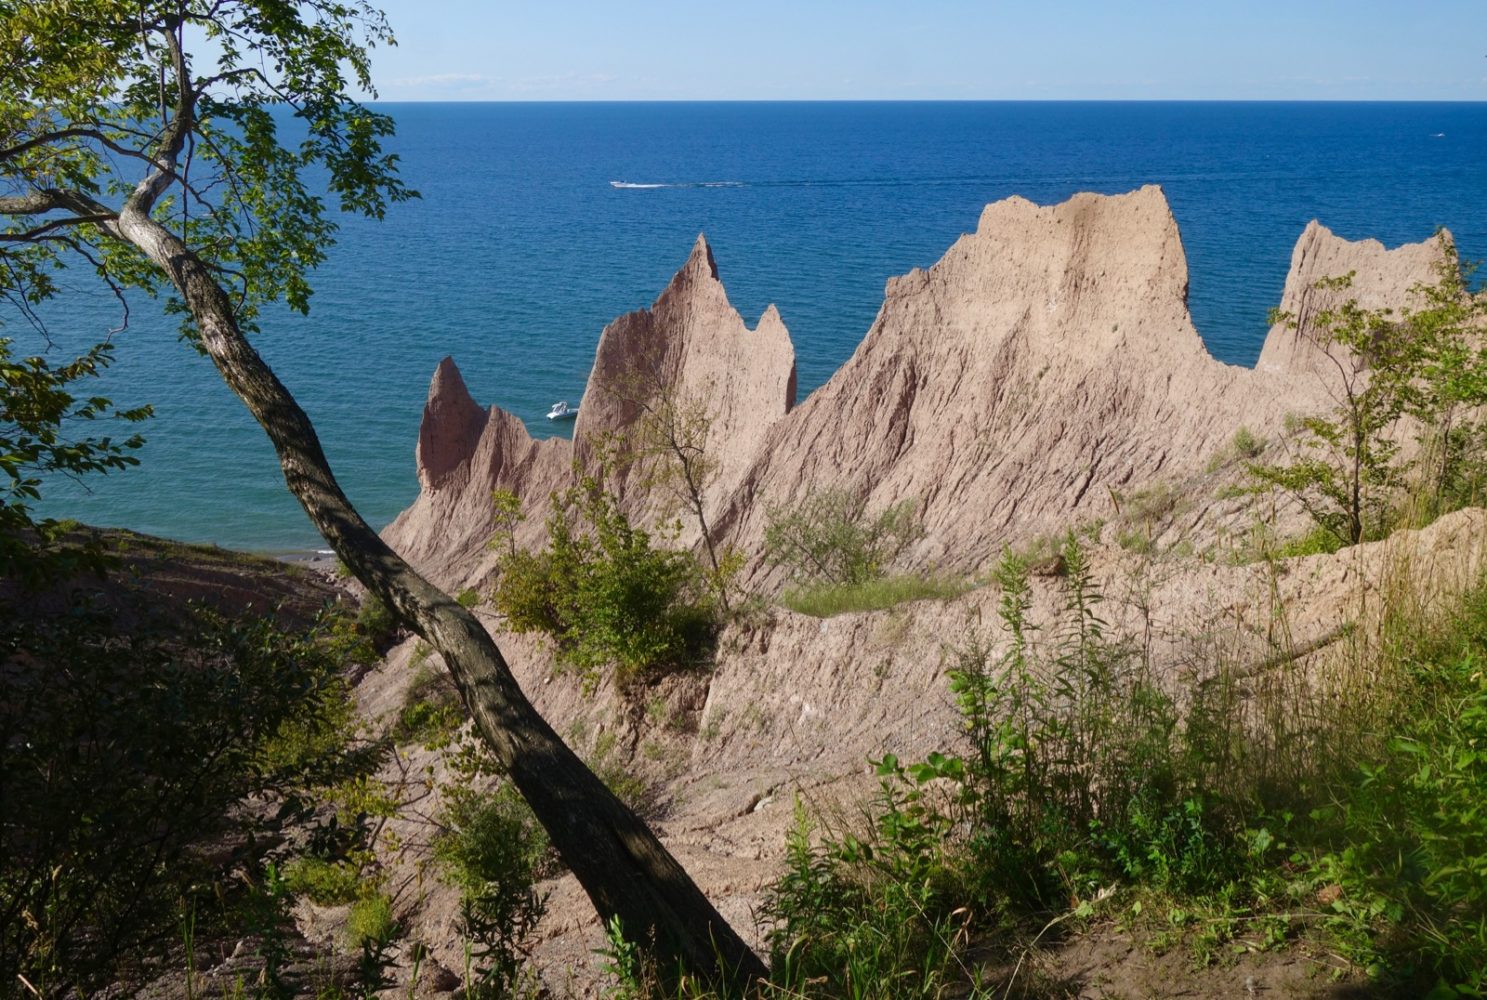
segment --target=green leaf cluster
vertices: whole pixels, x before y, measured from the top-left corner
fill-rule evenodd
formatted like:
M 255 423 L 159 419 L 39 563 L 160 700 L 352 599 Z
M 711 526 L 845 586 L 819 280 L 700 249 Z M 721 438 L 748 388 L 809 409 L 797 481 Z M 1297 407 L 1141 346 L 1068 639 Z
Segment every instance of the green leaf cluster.
M 719 624 L 716 602 L 701 568 L 691 553 L 655 546 L 649 532 L 632 526 L 615 497 L 589 476 L 579 484 L 554 497 L 547 520 L 548 544 L 540 553 L 513 551 L 502 560 L 501 573 L 493 594 L 494 607 L 506 617 L 508 627 L 517 632 L 543 632 L 555 641 L 560 658 L 594 680 L 609 666 L 621 685 L 666 671 L 694 666 L 708 655 Z
M 766 557 L 774 564 L 788 567 L 797 583 L 822 582 L 841 585 L 860 584 L 883 576 L 891 562 L 924 533 L 913 499 L 900 502 L 868 516 L 866 497 L 842 487 L 811 492 L 793 509 L 771 509 L 765 533 Z
M 1369 310 L 1351 298 L 1314 316 L 1317 343 L 1332 366 L 1327 373 L 1336 403 L 1330 412 L 1295 419 L 1280 460 L 1247 466 L 1257 490 L 1278 490 L 1294 498 L 1319 527 L 1345 546 L 1384 536 L 1399 523 L 1419 523 L 1482 498 L 1487 481 L 1487 446 L 1484 442 L 1482 408 L 1487 402 L 1487 348 L 1481 334 L 1487 314 L 1487 298 L 1471 295 L 1455 247 L 1443 238 L 1443 255 L 1435 282 L 1414 288 L 1418 308 Z M 1353 274 L 1319 281 L 1318 289 L 1333 293 L 1351 289 Z M 1276 320 L 1296 325 L 1294 317 L 1279 315 Z M 1404 448 L 1412 435 L 1418 447 Z
M 240 327 L 251 329 L 265 304 L 281 301 L 304 313 L 310 300 L 309 272 L 322 263 L 338 229 L 325 200 L 339 209 L 379 218 L 390 204 L 417 196 L 397 178 L 398 158 L 381 147 L 394 128 L 390 118 L 347 98 L 354 89 L 373 95 L 368 55 L 375 46 L 395 42 L 382 13 L 361 0 L 0 0 L 0 48 L 7 68 L 0 76 L 0 166 L 8 193 L 46 200 L 53 214 L 42 218 L 33 208 L 0 219 L 0 294 L 24 308 L 56 293 L 53 271 L 86 263 L 117 293 L 136 288 L 152 295 L 170 291 L 165 308 L 181 317 L 183 336 L 197 337 L 195 320 L 159 272 L 128 242 L 111 238 L 124 203 L 152 170 L 160 171 L 161 195 L 150 214 L 218 273 Z
M 41 357 L 14 358 L 11 339 L 0 338 L 0 472 L 0 577 L 32 585 L 85 569 L 100 570 L 107 564 L 97 545 L 61 545 L 70 524 L 47 518 L 38 519 L 32 514 L 46 477 L 56 475 L 79 476 L 121 470 L 139 463 L 134 453 L 144 442 L 137 432 L 118 439 L 111 435 L 77 436 L 76 427 L 113 419 L 134 424 L 150 417 L 149 406 L 120 411 L 102 396 L 78 397 L 76 385 L 97 376 L 112 360 L 112 347 L 103 343 L 70 361 L 54 366 Z

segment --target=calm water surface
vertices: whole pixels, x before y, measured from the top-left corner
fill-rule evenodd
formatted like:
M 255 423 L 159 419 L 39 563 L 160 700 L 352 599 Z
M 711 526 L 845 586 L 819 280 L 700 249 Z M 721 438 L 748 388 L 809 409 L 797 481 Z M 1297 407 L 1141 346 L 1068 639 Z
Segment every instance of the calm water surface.
M 874 319 L 886 278 L 934 262 L 990 202 L 1014 194 L 1051 204 L 1079 191 L 1124 192 L 1148 183 L 1162 184 L 1181 228 L 1191 273 L 1190 304 L 1198 329 L 1217 358 L 1252 365 L 1301 229 L 1314 217 L 1347 238 L 1375 237 L 1392 246 L 1449 226 L 1468 259 L 1487 255 L 1487 104 L 1065 103 L 650 103 L 646 104 L 414 104 L 382 106 L 397 119 L 405 178 L 424 195 L 378 224 L 348 218 L 330 261 L 318 272 L 311 316 L 270 315 L 256 343 L 314 418 L 338 475 L 369 521 L 384 525 L 417 494 L 412 455 L 427 381 L 440 357 L 455 355 L 477 400 L 517 412 L 539 435 L 553 432 L 541 416 L 555 399 L 580 396 L 601 327 L 616 315 L 649 304 L 685 258 L 698 232 L 707 234 L 732 301 L 751 325 L 770 302 L 777 304 L 796 344 L 803 397 L 847 358 Z M 286 491 L 267 441 L 205 362 L 180 343 L 153 303 L 137 301 L 105 388 L 120 403 L 155 403 L 141 467 L 104 479 L 52 485 L 47 512 L 170 536 L 260 550 L 315 548 L 319 539 Z M 59 350 L 100 339 L 119 316 L 79 272 L 47 316 Z M 6 331 L 28 351 L 40 349 L 23 326 L 6 315 Z

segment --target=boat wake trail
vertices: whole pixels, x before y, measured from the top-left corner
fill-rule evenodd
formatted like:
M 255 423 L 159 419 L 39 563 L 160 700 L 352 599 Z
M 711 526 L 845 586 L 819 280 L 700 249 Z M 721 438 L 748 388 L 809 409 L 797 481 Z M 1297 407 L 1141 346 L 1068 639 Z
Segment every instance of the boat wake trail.
M 717 181 L 670 183 L 639 183 L 615 180 L 610 180 L 611 187 L 618 189 L 674 189 L 717 188 L 739 188 L 747 186 L 743 181 Z

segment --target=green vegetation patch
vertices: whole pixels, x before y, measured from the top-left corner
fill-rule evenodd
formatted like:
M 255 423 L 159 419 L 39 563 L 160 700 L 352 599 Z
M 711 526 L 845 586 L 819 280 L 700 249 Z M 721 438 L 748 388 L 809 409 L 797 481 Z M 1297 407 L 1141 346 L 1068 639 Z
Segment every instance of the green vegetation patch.
M 384 947 L 395 937 L 399 925 L 393 916 L 391 900 L 386 894 L 377 893 L 357 900 L 350 909 L 347 924 L 347 935 L 352 945 L 359 948 Z
M 1446 621 L 1396 615 L 1382 644 L 1347 651 L 1328 684 L 1351 685 L 1347 708 L 1319 720 L 1277 674 L 1274 705 L 1256 705 L 1244 665 L 1220 662 L 1181 706 L 1154 683 L 1142 651 L 1113 640 L 1099 614 L 1102 599 L 1073 540 L 1065 546 L 1064 614 L 1055 627 L 1034 628 L 1024 565 L 1012 556 L 1000 566 L 1000 638 L 972 629 L 952 651 L 951 689 L 961 710 L 965 738 L 959 750 L 907 763 L 890 754 L 874 762 L 881 784 L 866 827 L 815 832 L 803 811 L 788 841 L 786 870 L 769 897 L 772 994 L 793 997 L 940 997 L 948 988 L 975 998 L 1007 995 L 1013 984 L 985 982 L 967 947 L 972 940 L 1012 964 L 1028 940 L 1101 914 L 1116 917 L 1155 948 L 1182 946 L 1201 964 L 1238 951 L 1286 947 L 1306 935 L 1389 995 L 1472 998 L 1487 992 L 1487 756 L 1487 581 Z
M 1404 686 L 1383 740 L 1355 761 L 1307 816 L 1309 860 L 1316 881 L 1324 884 L 1328 927 L 1351 956 L 1382 980 L 1433 988 L 1438 998 L 1487 994 L 1487 808 L 1487 623 L 1487 589 L 1484 585 L 1469 597 L 1447 628 L 1419 635 L 1426 648 L 1403 660 Z
M 461 926 L 467 942 L 467 996 L 501 998 L 524 994 L 526 942 L 546 909 L 546 898 L 534 888 L 549 851 L 547 838 L 528 807 L 510 784 L 502 784 L 491 792 L 479 792 L 466 788 L 452 790 L 441 819 L 443 829 L 434 842 L 434 856 L 443 878 L 461 891 Z
M 440 749 L 448 745 L 468 716 L 450 677 L 425 662 L 420 662 L 407 691 L 393 730 L 393 737 L 399 744 L 417 744 L 432 749 Z
M 633 526 L 614 497 L 588 476 L 579 485 L 554 497 L 547 521 L 548 545 L 536 554 L 508 548 L 492 600 L 513 632 L 542 632 L 554 640 L 560 661 L 577 669 L 594 683 L 605 669 L 612 669 L 615 682 L 624 685 L 704 663 L 710 656 L 720 623 L 719 608 L 705 572 L 691 553 L 657 546 L 650 533 Z
M 284 869 L 283 876 L 289 891 L 298 896 L 305 896 L 318 905 L 327 906 L 351 903 L 361 895 L 362 881 L 354 866 L 344 861 L 332 861 L 311 855 L 293 859 Z
M 847 489 L 835 488 L 812 492 L 792 508 L 771 509 L 765 533 L 766 557 L 774 564 L 788 567 L 795 581 L 850 585 L 881 578 L 892 561 L 924 533 L 913 500 L 902 501 L 869 515 L 865 496 Z
M 245 920 L 274 931 L 289 887 L 275 872 L 270 888 L 248 891 L 213 858 L 223 844 L 245 843 L 232 863 L 254 872 L 261 866 L 252 846 L 276 810 L 294 818 L 312 813 L 322 789 L 376 769 L 382 748 L 358 740 L 342 668 L 351 643 L 344 628 L 329 626 L 307 635 L 285 635 L 266 622 L 236 623 L 204 610 L 155 623 L 145 608 L 134 612 L 126 632 L 113 616 L 77 606 L 61 618 L 0 615 L 6 693 L 0 707 L 0 795 L 0 896 L 15 919 L 0 921 L 0 980 L 14 984 L 22 975 L 45 995 L 91 994 L 180 938 L 172 929 L 188 919 L 194 935 L 241 932 Z M 342 900 L 350 893 L 350 871 L 328 861 L 295 868 L 302 888 Z M 338 823 L 322 829 L 328 848 L 350 843 L 350 832 Z M 267 813 L 236 808 L 246 799 L 274 804 Z
M 913 601 L 953 599 L 973 588 L 973 584 L 961 578 L 910 575 L 877 578 L 855 583 L 808 586 L 786 591 L 781 602 L 788 608 L 799 613 L 821 618 L 845 613 L 883 610 Z

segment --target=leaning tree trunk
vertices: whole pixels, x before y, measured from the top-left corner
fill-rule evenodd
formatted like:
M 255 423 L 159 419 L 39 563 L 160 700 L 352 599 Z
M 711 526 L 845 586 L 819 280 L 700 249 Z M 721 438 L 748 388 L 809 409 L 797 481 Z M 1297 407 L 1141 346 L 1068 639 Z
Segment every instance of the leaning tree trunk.
M 242 334 L 227 296 L 208 269 L 181 240 L 142 211 L 126 209 L 110 229 L 162 268 L 182 295 L 199 328 L 202 345 L 224 379 L 264 429 L 276 449 L 287 484 L 332 549 L 361 583 L 390 607 L 402 621 L 440 653 L 480 731 L 550 837 L 558 853 L 586 891 L 602 919 L 619 918 L 625 936 L 654 956 L 664 976 L 680 966 L 720 985 L 744 987 L 766 975 L 764 964 L 721 916 L 648 827 L 604 785 L 564 743 L 524 696 L 496 644 L 476 618 L 410 567 L 362 519 L 338 486 L 307 415 Z

